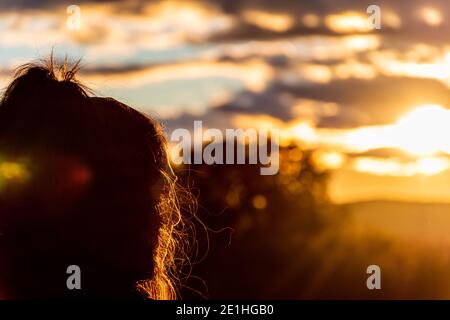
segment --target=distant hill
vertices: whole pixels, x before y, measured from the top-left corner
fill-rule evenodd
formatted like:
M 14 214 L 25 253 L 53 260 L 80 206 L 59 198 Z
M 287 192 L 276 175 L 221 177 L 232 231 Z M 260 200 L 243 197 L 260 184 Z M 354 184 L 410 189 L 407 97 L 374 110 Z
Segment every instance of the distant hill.
M 376 201 L 359 202 L 341 205 L 339 211 L 349 215 L 349 224 L 355 231 L 365 233 L 374 232 L 396 237 L 409 242 L 421 242 L 450 245 L 450 203 L 421 203 L 389 201 L 380 200 Z

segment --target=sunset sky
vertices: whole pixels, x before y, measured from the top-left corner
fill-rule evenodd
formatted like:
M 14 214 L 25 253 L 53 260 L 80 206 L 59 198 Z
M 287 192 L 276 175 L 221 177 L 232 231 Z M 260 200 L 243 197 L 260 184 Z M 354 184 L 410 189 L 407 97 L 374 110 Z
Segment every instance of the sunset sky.
M 305 148 L 315 150 L 317 165 L 333 171 L 329 185 L 330 198 L 338 203 L 378 199 L 432 202 L 450 202 L 450 57 L 449 23 L 450 5 L 446 0 L 422 1 L 380 1 L 382 30 L 369 30 L 366 9 L 370 1 L 304 1 L 145 1 L 74 1 L 66 4 L 62 1 L 0 0 L 0 87 L 4 88 L 10 80 L 16 67 L 31 60 L 48 57 L 51 51 L 60 59 L 67 55 L 72 62 L 81 58 L 83 68 L 79 78 L 98 94 L 112 96 L 162 120 L 168 131 L 181 127 L 192 129 L 194 120 L 203 120 L 206 127 L 233 128 L 267 127 L 281 129 L 281 144 L 295 142 Z M 76 4 L 81 8 L 81 28 L 73 31 L 67 27 L 68 4 Z

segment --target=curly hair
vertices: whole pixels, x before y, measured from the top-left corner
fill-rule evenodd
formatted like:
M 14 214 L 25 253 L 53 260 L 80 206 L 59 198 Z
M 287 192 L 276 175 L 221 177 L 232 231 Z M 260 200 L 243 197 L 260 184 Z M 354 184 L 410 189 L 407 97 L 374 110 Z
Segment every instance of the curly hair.
M 25 297 L 127 297 L 130 282 L 135 290 L 152 299 L 176 299 L 179 295 L 179 287 L 185 265 L 189 265 L 190 244 L 186 232 L 190 223 L 180 212 L 195 212 L 195 202 L 189 191 L 180 187 L 168 161 L 167 144 L 161 125 L 148 116 L 114 99 L 97 97 L 75 78 L 80 66 L 79 61 L 70 66 L 66 60 L 57 66 L 52 57 L 47 61 L 23 65 L 17 70 L 14 79 L 4 92 L 0 105 L 0 162 L 15 163 L 28 172 L 29 180 L 0 178 L 0 231 L 2 235 L 0 242 L 0 268 L 2 272 L 0 285 L 6 286 L 12 296 Z M 70 261 L 77 261 L 86 268 L 86 288 L 79 296 L 61 287 L 62 278 L 53 275 Z M 149 250 L 151 262 L 145 261 L 149 256 L 143 250 Z M 35 268 L 26 267 L 31 260 Z

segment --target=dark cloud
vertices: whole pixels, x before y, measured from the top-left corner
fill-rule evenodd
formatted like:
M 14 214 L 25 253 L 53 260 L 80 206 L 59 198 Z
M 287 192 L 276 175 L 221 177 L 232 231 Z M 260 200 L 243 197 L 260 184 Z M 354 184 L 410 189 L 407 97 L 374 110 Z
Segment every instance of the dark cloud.
M 351 127 L 365 125 L 392 123 L 413 106 L 428 103 L 434 103 L 444 105 L 450 105 L 450 89 L 443 84 L 435 80 L 398 77 L 386 77 L 382 76 L 371 80 L 363 81 L 356 79 L 334 81 L 325 85 L 318 85 L 307 87 L 293 87 L 286 89 L 290 93 L 300 97 L 317 100 L 332 101 L 341 105 L 341 112 L 335 117 L 322 118 L 318 125 L 325 127 Z
M 268 39 L 298 35 L 319 34 L 326 35 L 334 33 L 326 28 L 322 25 L 316 28 L 311 29 L 303 26 L 300 21 L 301 16 L 306 13 L 313 13 L 322 18 L 329 14 L 342 12 L 350 10 L 365 13 L 369 5 L 375 4 L 380 6 L 382 15 L 384 9 L 395 10 L 402 20 L 402 28 L 399 30 L 394 30 L 385 26 L 380 30 L 375 30 L 374 33 L 380 34 L 397 32 L 402 34 L 402 37 L 406 37 L 417 40 L 443 40 L 448 32 L 436 32 L 436 29 L 425 26 L 417 23 L 417 14 L 416 10 L 424 5 L 433 5 L 442 9 L 443 12 L 450 12 L 450 3 L 445 0 L 433 0 L 425 2 L 421 0 L 398 1 L 390 0 L 373 1 L 369 0 L 343 0 L 339 1 L 331 0 L 313 0 L 309 1 L 287 0 L 276 1 L 268 0 L 243 0 L 239 1 L 219 0 L 211 0 L 207 2 L 217 5 L 225 12 L 239 17 L 242 12 L 249 9 L 255 9 L 275 13 L 282 13 L 291 15 L 295 19 L 293 27 L 285 32 L 275 32 L 249 24 L 240 19 L 238 25 L 234 29 L 227 33 L 215 35 L 212 40 L 221 41 L 235 39 L 243 40 L 248 39 Z M 444 21 L 441 30 L 448 30 L 448 22 Z
M 117 3 L 125 0 L 75 0 L 77 1 L 69 0 L 2 0 L 0 3 L 0 8 L 13 10 L 20 9 L 37 9 L 46 8 L 54 6 L 77 4 L 77 5 L 85 3 L 100 3 L 115 2 Z
M 355 79 L 335 81 L 325 85 L 303 86 L 293 87 L 275 83 L 271 84 L 264 92 L 256 93 L 246 91 L 239 94 L 230 102 L 219 107 L 210 109 L 204 115 L 197 115 L 183 114 L 176 118 L 168 119 L 167 124 L 169 128 L 191 128 L 194 120 L 203 120 L 205 124 L 211 127 L 226 128 L 232 115 L 268 115 L 286 122 L 296 119 L 297 115 L 293 112 L 292 105 L 282 99 L 283 95 L 289 94 L 293 99 L 308 99 L 325 102 L 334 102 L 340 106 L 339 111 L 336 115 L 319 117 L 317 127 L 336 128 L 353 128 L 361 126 L 393 123 L 413 107 L 421 104 L 434 103 L 444 105 L 450 105 L 450 91 L 446 86 L 435 80 L 394 77 L 379 77 L 373 80 L 363 81 Z
M 284 91 L 282 87 L 278 85 L 272 85 L 262 93 L 256 94 L 252 92 L 246 91 L 237 95 L 233 101 L 221 107 L 221 110 L 225 112 L 236 112 L 250 114 L 266 114 L 280 119 L 286 121 L 292 120 L 294 116 L 292 112 L 292 106 L 287 103 L 281 98 Z
M 197 2 L 213 5 L 221 11 L 236 17 L 237 25 L 228 32 L 211 35 L 210 41 L 219 41 L 261 39 L 269 39 L 299 35 L 318 34 L 334 34 L 322 25 L 316 28 L 307 28 L 301 24 L 301 16 L 306 13 L 313 13 L 322 18 L 328 14 L 351 10 L 365 13 L 368 6 L 374 4 L 372 0 L 342 0 L 338 1 L 332 0 L 279 0 L 275 1 L 269 0 L 201 0 Z M 144 4 L 161 2 L 156 0 L 152 1 L 144 0 L 137 1 L 115 0 L 80 0 L 76 1 L 70 0 L 1 0 L 0 9 L 17 10 L 32 8 L 46 8 L 54 6 L 66 6 L 71 4 L 98 3 L 115 3 L 119 12 L 132 12 L 139 13 Z M 376 2 L 382 10 L 388 8 L 394 10 L 401 17 L 403 26 L 399 31 L 403 34 L 421 38 L 430 38 L 446 36 L 446 32 L 434 33 L 430 37 L 430 31 L 435 31 L 418 24 L 415 9 L 419 8 L 424 5 L 424 0 L 397 1 L 393 0 L 381 0 Z M 250 24 L 242 18 L 242 13 L 249 8 L 268 12 L 289 14 L 295 19 L 292 28 L 283 32 L 276 32 Z M 443 12 L 450 12 L 450 5 L 447 0 L 431 0 L 426 2 L 427 5 L 434 5 L 441 8 Z M 377 33 L 393 33 L 392 29 L 385 26 L 380 30 L 376 30 Z M 448 27 L 448 22 L 444 21 L 443 29 Z

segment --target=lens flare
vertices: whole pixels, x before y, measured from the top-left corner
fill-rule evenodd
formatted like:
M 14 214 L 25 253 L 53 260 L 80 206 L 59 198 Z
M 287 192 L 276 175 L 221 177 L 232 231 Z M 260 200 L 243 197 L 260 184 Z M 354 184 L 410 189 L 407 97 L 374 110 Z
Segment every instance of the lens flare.
M 421 7 L 419 14 L 423 21 L 428 25 L 434 27 L 436 27 L 441 25 L 443 21 L 443 17 L 441 11 L 436 8 L 432 7 L 423 7 L 422 9 Z
M 28 171 L 24 165 L 20 163 L 16 162 L 10 162 L 6 161 L 1 163 L 0 164 L 0 178 L 5 180 L 22 181 L 26 180 L 27 179 L 29 175 Z

